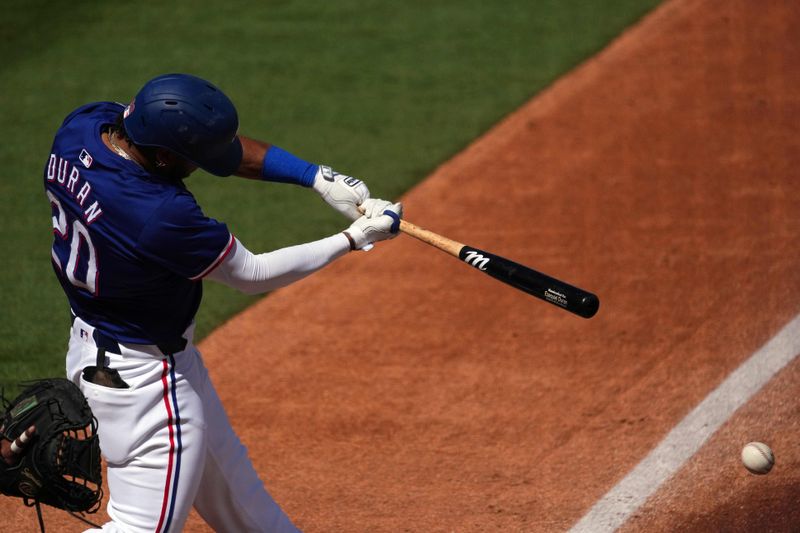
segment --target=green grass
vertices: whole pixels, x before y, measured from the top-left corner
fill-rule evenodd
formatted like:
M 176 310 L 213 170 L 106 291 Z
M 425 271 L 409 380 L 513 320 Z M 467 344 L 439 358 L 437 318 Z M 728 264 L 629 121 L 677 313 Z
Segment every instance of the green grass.
M 0 272 L 3 318 L 0 322 L 0 384 L 13 386 L 19 379 L 63 374 L 69 310 L 49 264 L 50 211 L 42 190 L 41 175 L 53 135 L 63 117 L 76 106 L 94 100 L 128 101 L 146 79 L 168 71 L 191 72 L 216 82 L 238 105 L 242 133 L 275 143 L 303 157 L 366 179 L 375 197 L 396 198 L 505 115 L 587 57 L 604 47 L 615 35 L 658 4 L 659 0 L 570 0 L 485 2 L 470 0 L 388 2 L 372 0 L 228 2 L 56 2 L 11 0 L 4 11 L 16 14 L 0 30 L 0 158 L 3 219 L 0 231 L 3 254 Z M 308 191 L 295 187 L 199 174 L 188 182 L 208 215 L 225 221 L 251 250 L 260 252 L 321 237 L 343 228 L 345 221 Z M 199 337 L 256 300 L 208 283 L 198 320 Z

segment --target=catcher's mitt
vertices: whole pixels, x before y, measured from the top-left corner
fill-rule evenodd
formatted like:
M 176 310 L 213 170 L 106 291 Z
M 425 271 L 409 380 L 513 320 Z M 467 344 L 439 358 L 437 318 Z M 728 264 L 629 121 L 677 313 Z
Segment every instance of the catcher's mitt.
M 23 392 L 10 403 L 3 399 L 6 409 L 0 429 L 0 438 L 10 440 L 12 450 L 19 455 L 9 465 L 7 457 L 0 459 L 0 492 L 12 496 L 21 497 L 28 507 L 42 503 L 73 512 L 94 512 L 99 508 L 102 497 L 100 451 L 97 435 L 97 423 L 85 398 L 78 387 L 66 379 L 54 378 L 27 383 Z

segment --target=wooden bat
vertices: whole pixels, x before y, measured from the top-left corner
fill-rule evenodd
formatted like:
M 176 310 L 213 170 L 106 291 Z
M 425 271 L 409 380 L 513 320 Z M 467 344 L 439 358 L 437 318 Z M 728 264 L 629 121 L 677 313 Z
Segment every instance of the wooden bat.
M 399 227 L 400 231 L 453 256 L 484 273 L 518 289 L 584 318 L 590 318 L 596 314 L 599 308 L 599 300 L 596 295 L 576 287 L 505 258 L 458 242 L 417 226 L 405 220 L 401 220 Z

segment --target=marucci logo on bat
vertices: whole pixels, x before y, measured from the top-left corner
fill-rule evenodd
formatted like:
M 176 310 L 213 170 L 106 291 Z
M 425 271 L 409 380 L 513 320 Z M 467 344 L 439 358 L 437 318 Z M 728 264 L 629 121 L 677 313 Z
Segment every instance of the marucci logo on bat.
M 467 251 L 463 260 L 465 262 L 482 271 L 487 271 L 486 265 L 489 263 L 490 259 L 475 251 Z
M 416 226 L 406 221 L 405 227 L 400 227 L 401 231 L 443 251 L 476 268 L 485 274 L 510 286 L 584 318 L 590 318 L 595 315 L 599 307 L 599 300 L 596 295 L 498 255 L 454 241 L 445 237 Z

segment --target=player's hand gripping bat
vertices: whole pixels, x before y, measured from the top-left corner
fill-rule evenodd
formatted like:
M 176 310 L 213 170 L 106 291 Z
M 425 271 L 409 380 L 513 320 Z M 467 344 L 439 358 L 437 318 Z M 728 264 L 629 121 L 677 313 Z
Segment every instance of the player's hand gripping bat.
M 455 241 L 415 225 L 405 220 L 401 220 L 399 228 L 402 232 L 458 258 L 476 269 L 518 289 L 587 319 L 595 315 L 599 307 L 599 300 L 596 295 L 507 259 Z

